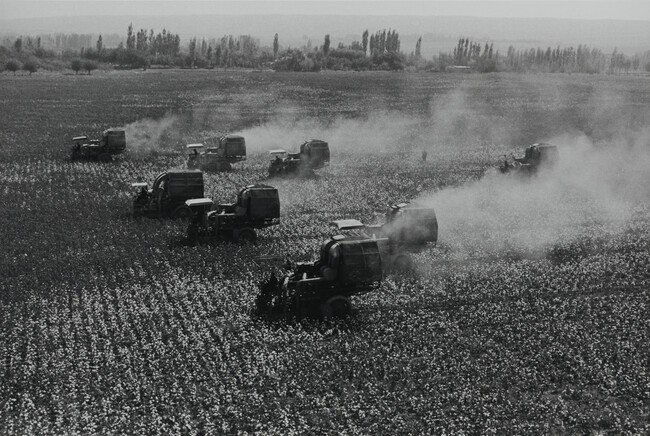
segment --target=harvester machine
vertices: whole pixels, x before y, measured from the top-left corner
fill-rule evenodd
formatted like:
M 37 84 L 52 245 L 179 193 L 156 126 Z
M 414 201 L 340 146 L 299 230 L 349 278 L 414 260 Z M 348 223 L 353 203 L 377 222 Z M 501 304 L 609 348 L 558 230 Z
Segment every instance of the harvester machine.
M 304 263 L 293 263 L 287 261 L 281 274 L 273 272 L 269 279 L 260 283 L 256 304 L 259 314 L 282 315 L 288 318 L 320 317 L 327 318 L 348 316 L 352 313 L 351 297 L 377 290 L 384 276 L 381 251 L 377 240 L 337 235 L 322 243 L 318 260 Z
M 331 222 L 338 231 L 345 231 L 352 237 L 363 239 L 369 238 L 377 241 L 380 250 L 385 271 L 392 271 L 403 272 L 412 269 L 412 262 L 410 254 L 416 252 L 429 244 L 434 247 L 438 238 L 438 226 L 437 219 L 434 209 L 411 203 L 403 202 L 389 207 L 384 224 L 378 225 L 366 225 L 356 219 L 344 219 Z
M 298 153 L 290 153 L 283 149 L 278 149 L 270 150 L 270 154 L 269 177 L 288 175 L 296 175 L 313 174 L 313 170 L 319 169 L 329 165 L 330 157 L 330 152 L 328 143 L 320 140 L 313 139 L 304 142 L 300 147 Z
M 107 162 L 112 160 L 114 156 L 123 153 L 126 148 L 126 137 L 124 129 L 111 128 L 103 131 L 100 139 L 92 140 L 88 140 L 88 136 L 79 136 L 72 138 L 74 144 L 71 150 L 71 161 L 84 159 L 91 160 L 97 160 Z
M 260 229 L 279 224 L 280 218 L 280 202 L 277 189 L 267 185 L 257 184 L 244 187 L 239 192 L 235 203 L 215 205 L 210 198 L 200 198 L 190 199 L 185 202 L 186 207 L 190 209 L 194 218 L 187 228 L 187 237 L 190 242 L 195 243 L 200 241 L 221 240 L 252 242 L 256 241 L 257 237 L 256 229 Z
M 185 171 L 171 170 L 158 175 L 153 183 L 152 188 L 148 190 L 148 184 L 143 182 L 132 183 L 132 187 L 137 190 L 133 200 L 134 216 L 167 217 L 178 219 L 188 219 L 192 216 L 193 210 L 185 204 L 187 200 L 194 198 L 200 198 L 204 196 L 204 189 L 203 172 L 196 170 Z
M 188 168 L 198 168 L 208 171 L 228 171 L 232 169 L 232 164 L 246 160 L 246 146 L 244 137 L 237 135 L 224 135 L 216 138 L 216 145 L 205 146 L 201 143 L 188 144 L 187 149 L 191 151 L 188 156 L 187 165 Z
M 504 162 L 499 168 L 500 172 L 506 174 L 510 173 L 517 174 L 530 175 L 535 174 L 538 170 L 550 168 L 554 167 L 559 162 L 559 152 L 557 146 L 545 143 L 536 143 L 526 148 L 525 153 L 523 158 L 515 158 L 512 156 L 504 156 Z

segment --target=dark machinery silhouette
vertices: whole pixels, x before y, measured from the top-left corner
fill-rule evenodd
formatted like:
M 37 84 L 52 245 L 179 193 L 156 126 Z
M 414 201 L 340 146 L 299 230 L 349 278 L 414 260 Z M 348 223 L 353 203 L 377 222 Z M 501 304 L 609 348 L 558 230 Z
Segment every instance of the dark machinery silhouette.
M 511 156 L 504 156 L 504 162 L 499 168 L 500 172 L 506 174 L 514 174 L 531 175 L 536 173 L 541 169 L 553 168 L 559 162 L 559 152 L 557 146 L 545 143 L 536 143 L 526 148 L 525 153 L 523 158 L 515 158 Z
M 187 147 L 190 151 L 187 161 L 187 168 L 199 168 L 205 171 L 228 171 L 232 169 L 232 164 L 246 160 L 246 145 L 244 137 L 237 135 L 224 135 L 217 138 L 216 145 L 205 147 L 202 143 L 188 144 Z
M 347 316 L 352 313 L 351 297 L 378 289 L 385 274 L 392 272 L 403 272 L 413 267 L 409 254 L 431 242 L 437 242 L 438 232 L 437 220 L 433 209 L 407 203 L 402 203 L 390 207 L 383 225 L 367 226 L 355 218 L 331 222 L 335 227 L 347 234 L 334 236 L 322 243 L 318 260 L 304 263 L 286 262 L 283 273 L 273 272 L 268 279 L 260 283 L 256 304 L 258 312 L 262 314 L 281 315 L 287 318 L 321 317 L 326 318 Z
M 327 142 L 315 139 L 311 139 L 302 143 L 298 153 L 289 153 L 283 149 L 278 149 L 270 150 L 269 177 L 288 175 L 312 175 L 314 170 L 322 168 L 329 165 L 330 157 L 330 153 L 329 146 Z
M 185 202 L 185 206 L 191 210 L 194 218 L 187 228 L 187 238 L 192 243 L 204 241 L 224 240 L 248 242 L 255 242 L 257 238 L 256 230 L 279 224 L 280 220 L 280 202 L 277 189 L 267 185 L 257 184 L 244 187 L 239 192 L 235 203 L 221 204 L 215 205 L 211 199 L 206 198 L 190 199 Z
M 101 139 L 88 141 L 87 136 L 79 136 L 72 139 L 74 144 L 71 150 L 71 160 L 97 160 L 105 162 L 111 161 L 115 155 L 123 153 L 126 148 L 126 137 L 124 129 L 111 128 L 102 132 Z
M 203 172 L 195 170 L 188 171 L 171 170 L 158 175 L 153 183 L 152 188 L 148 190 L 148 184 L 143 182 L 132 183 L 132 187 L 138 190 L 133 199 L 133 211 L 135 216 L 166 217 L 177 219 L 188 219 L 192 216 L 193 210 L 184 203 L 188 200 L 194 198 L 200 198 L 204 196 L 204 189 Z
M 256 303 L 258 314 L 279 315 L 287 318 L 322 317 L 327 318 L 348 316 L 352 313 L 351 297 L 378 289 L 384 276 L 380 250 L 376 240 L 337 235 L 324 242 L 321 246 L 319 259 L 313 262 L 297 263 L 286 262 L 283 274 L 272 273 L 269 279 L 260 284 Z

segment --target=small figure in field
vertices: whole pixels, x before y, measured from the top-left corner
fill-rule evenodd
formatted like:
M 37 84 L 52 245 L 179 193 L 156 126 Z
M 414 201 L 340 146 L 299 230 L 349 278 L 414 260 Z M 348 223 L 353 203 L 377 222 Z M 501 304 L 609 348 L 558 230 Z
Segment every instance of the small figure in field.
M 422 161 L 426 162 L 428 154 L 426 150 L 423 150 L 422 153 Z

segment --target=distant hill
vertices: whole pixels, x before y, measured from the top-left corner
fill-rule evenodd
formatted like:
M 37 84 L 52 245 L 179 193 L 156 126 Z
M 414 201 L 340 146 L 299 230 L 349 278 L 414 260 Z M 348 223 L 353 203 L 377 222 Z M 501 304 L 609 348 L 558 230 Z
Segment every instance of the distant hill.
M 497 50 L 505 51 L 510 44 L 518 48 L 584 44 L 609 52 L 615 48 L 628 54 L 650 50 L 650 21 L 589 20 L 518 18 L 458 17 L 404 16 L 324 16 L 261 15 L 197 16 L 187 15 L 183 16 L 124 16 L 39 18 L 0 20 L 0 36 L 60 32 L 67 33 L 118 34 L 125 35 L 128 24 L 132 22 L 134 29 L 153 29 L 157 32 L 164 27 L 180 35 L 184 43 L 192 36 L 210 38 L 231 34 L 236 35 L 249 34 L 260 39 L 262 45 L 271 45 L 275 33 L 279 34 L 281 46 L 301 47 L 311 40 L 314 47 L 322 44 L 324 34 L 330 34 L 333 48 L 340 42 L 348 43 L 361 39 L 361 34 L 366 28 L 371 32 L 385 28 L 396 29 L 400 34 L 402 51 L 408 53 L 413 51 L 418 37 L 423 35 L 422 54 L 428 56 L 450 50 L 461 36 L 480 42 L 493 41 Z

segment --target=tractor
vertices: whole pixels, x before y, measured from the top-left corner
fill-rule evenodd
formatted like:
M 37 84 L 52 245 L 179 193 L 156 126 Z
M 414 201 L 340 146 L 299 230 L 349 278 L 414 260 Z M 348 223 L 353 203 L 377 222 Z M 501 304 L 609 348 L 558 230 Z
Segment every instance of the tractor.
M 283 315 L 288 319 L 292 318 L 319 317 L 326 318 L 343 317 L 352 314 L 351 296 L 367 293 L 378 289 L 384 276 L 381 251 L 377 240 L 337 235 L 322 243 L 318 260 L 304 263 L 292 263 L 288 261 L 279 279 L 273 271 L 269 279 L 259 284 L 259 293 L 256 299 L 257 313 L 269 315 Z
M 133 199 L 134 216 L 167 217 L 178 219 L 188 219 L 192 216 L 193 210 L 185 204 L 188 199 L 204 197 L 204 189 L 203 172 L 196 170 L 187 171 L 179 170 L 170 170 L 159 175 L 154 181 L 152 188 L 148 190 L 148 184 L 142 182 L 132 183 L 132 187 L 138 190 Z
M 112 160 L 114 155 L 120 154 L 126 150 L 126 140 L 125 131 L 122 129 L 111 128 L 106 130 L 102 133 L 101 138 L 97 140 L 88 140 L 87 136 L 79 136 L 72 138 L 74 144 L 71 150 L 71 161 L 84 159 L 91 160 L 98 160 L 104 162 L 108 162 Z
M 301 145 L 298 153 L 289 153 L 283 149 L 278 149 L 270 150 L 270 154 L 269 177 L 285 175 L 308 175 L 313 174 L 313 170 L 329 165 L 330 156 L 330 152 L 328 143 L 320 140 L 313 139 L 305 142 Z
M 504 162 L 499 168 L 500 172 L 506 174 L 510 173 L 517 174 L 530 175 L 535 174 L 538 170 L 546 168 L 551 168 L 557 164 L 559 160 L 559 152 L 557 146 L 545 143 L 536 143 L 526 148 L 525 153 L 523 158 L 517 158 L 504 156 Z
M 232 169 L 232 164 L 246 160 L 246 146 L 244 137 L 236 135 L 224 135 L 216 139 L 216 146 L 205 146 L 201 143 L 188 144 L 187 149 L 192 151 L 188 154 L 187 168 L 199 168 L 203 170 L 214 171 L 228 171 Z M 206 149 L 200 152 L 204 148 Z
M 279 224 L 280 216 L 280 202 L 277 189 L 267 185 L 257 184 L 246 186 L 240 190 L 235 203 L 215 205 L 211 199 L 205 198 L 188 199 L 185 203 L 186 207 L 191 210 L 194 218 L 187 228 L 187 238 L 192 243 L 209 240 L 223 240 L 249 242 L 256 242 L 257 234 L 255 230 Z

